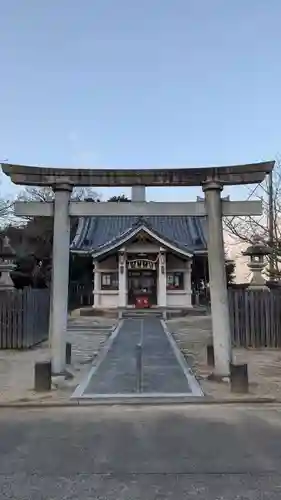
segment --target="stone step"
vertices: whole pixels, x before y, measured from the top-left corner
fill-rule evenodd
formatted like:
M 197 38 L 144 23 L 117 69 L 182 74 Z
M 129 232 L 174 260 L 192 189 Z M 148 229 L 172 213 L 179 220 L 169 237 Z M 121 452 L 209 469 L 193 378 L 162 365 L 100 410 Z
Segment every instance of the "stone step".
M 163 312 L 161 311 L 155 311 L 147 309 L 142 310 L 122 311 L 122 318 L 141 318 L 150 316 L 154 317 L 163 318 Z
M 80 316 L 70 319 L 77 322 L 78 318 L 82 320 L 89 320 L 90 322 L 91 317 L 99 316 L 103 316 L 105 318 L 116 319 L 121 316 L 123 318 L 139 317 L 151 315 L 162 318 L 165 317 L 168 319 L 187 316 L 204 316 L 210 314 L 207 308 L 203 306 L 193 306 L 195 307 L 183 308 L 158 308 L 136 309 L 132 308 L 116 309 L 97 309 L 90 307 L 85 307 L 80 309 Z
M 68 324 L 67 327 L 68 330 L 75 331 L 79 330 L 84 331 L 104 331 L 111 330 L 113 326 L 109 325 L 96 325 L 72 324 Z
M 92 307 L 85 307 L 80 309 L 80 317 L 93 317 L 102 316 L 106 318 L 114 318 L 112 319 L 118 318 L 118 310 L 116 309 L 112 310 L 108 309 L 96 309 Z

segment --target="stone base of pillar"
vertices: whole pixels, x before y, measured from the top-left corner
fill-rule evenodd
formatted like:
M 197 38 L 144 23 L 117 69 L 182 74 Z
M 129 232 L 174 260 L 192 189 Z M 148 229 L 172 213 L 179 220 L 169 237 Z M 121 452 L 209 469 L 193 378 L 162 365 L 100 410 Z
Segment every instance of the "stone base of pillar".
M 11 290 L 15 289 L 14 284 L 11 278 L 10 273 L 17 267 L 14 265 L 9 265 L 1 264 L 0 267 L 1 276 L 0 281 L 0 290 Z
M 192 299 L 192 294 L 191 292 L 187 292 L 186 298 L 187 296 L 187 298 L 185 307 L 192 308 L 193 308 Z
M 208 380 L 220 383 L 225 383 L 229 384 L 230 382 L 230 378 L 229 374 L 223 375 L 218 374 L 214 372 L 210 373 L 207 378 Z
M 52 371 L 52 378 L 61 377 L 67 380 L 72 380 L 74 377 L 72 373 L 67 370 L 63 370 L 62 372 L 58 373 Z
M 92 308 L 99 308 L 99 304 L 100 300 L 99 299 L 99 295 L 98 293 L 94 293 L 93 300 Z
M 270 290 L 267 286 L 266 280 L 264 278 L 261 273 L 262 269 L 261 268 L 257 269 L 257 265 L 254 269 L 252 264 L 247 267 L 251 267 L 252 274 L 252 278 L 248 286 L 248 289 L 253 290 Z
M 60 374 L 52 374 L 52 384 L 53 388 L 58 389 L 63 389 L 67 388 L 72 387 L 73 381 L 72 382 L 73 376 L 70 372 L 65 371 L 64 373 Z
M 0 283 L 0 292 L 3 291 L 14 291 L 15 289 L 14 285 L 12 284 L 6 284 Z

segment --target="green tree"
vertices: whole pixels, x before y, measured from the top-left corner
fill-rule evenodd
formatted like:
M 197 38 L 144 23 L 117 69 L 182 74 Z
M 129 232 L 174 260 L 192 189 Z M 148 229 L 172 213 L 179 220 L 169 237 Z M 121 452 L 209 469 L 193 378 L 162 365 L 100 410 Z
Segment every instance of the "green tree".
M 226 274 L 227 284 L 233 284 L 235 281 L 235 269 L 236 265 L 234 261 L 226 258 L 225 263 Z
M 107 201 L 112 202 L 130 202 L 131 200 L 123 194 L 122 195 L 114 196 L 110 197 Z
M 49 217 L 38 217 L 26 217 L 22 219 L 16 219 L 13 223 L 8 225 L 3 229 L 2 233 L 8 236 L 12 246 L 16 252 L 16 259 L 17 267 L 13 275 L 13 280 L 17 286 L 42 286 L 50 281 L 53 239 L 53 219 Z M 29 201 L 50 202 L 53 200 L 54 194 L 51 188 L 41 188 L 34 187 L 25 189 L 18 197 L 19 201 Z M 89 198 L 93 201 L 97 201 L 97 195 L 93 189 L 79 188 L 73 190 L 72 200 L 77 201 L 82 201 Z M 71 236 L 75 235 L 77 224 L 77 218 L 71 218 Z

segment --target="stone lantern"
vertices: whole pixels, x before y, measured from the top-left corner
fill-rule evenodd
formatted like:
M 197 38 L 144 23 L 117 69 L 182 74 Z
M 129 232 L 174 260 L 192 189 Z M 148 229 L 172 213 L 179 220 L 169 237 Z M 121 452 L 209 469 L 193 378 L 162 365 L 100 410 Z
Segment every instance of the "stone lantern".
M 15 261 L 15 252 L 12 248 L 9 243 L 9 239 L 6 235 L 5 237 L 0 239 L 0 270 L 1 274 L 0 283 L 0 290 L 10 290 L 14 289 L 14 284 L 11 278 L 10 273 L 16 268 Z
M 270 254 L 272 250 L 267 246 L 262 243 L 258 237 L 255 237 L 252 245 L 249 246 L 243 254 L 244 255 L 249 257 L 248 267 L 252 273 L 252 278 L 248 288 L 253 289 L 261 289 L 268 290 L 265 279 L 262 275 L 262 271 L 264 270 L 266 264 L 265 257 Z

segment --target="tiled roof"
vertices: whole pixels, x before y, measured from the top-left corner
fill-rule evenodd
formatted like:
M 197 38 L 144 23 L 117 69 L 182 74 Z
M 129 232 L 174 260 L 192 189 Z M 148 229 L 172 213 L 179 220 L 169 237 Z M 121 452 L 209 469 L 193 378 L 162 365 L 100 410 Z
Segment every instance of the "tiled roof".
M 205 217 L 161 216 L 151 216 L 143 218 L 132 216 L 103 216 L 99 217 L 86 217 L 80 219 L 75 237 L 71 245 L 71 251 L 83 251 L 91 253 L 96 253 L 100 251 L 105 252 L 115 246 L 125 238 L 130 237 L 130 233 L 135 232 L 138 227 L 146 227 L 161 238 L 171 243 L 180 249 L 191 253 L 201 251 L 205 251 L 207 246 L 206 235 L 206 221 Z

